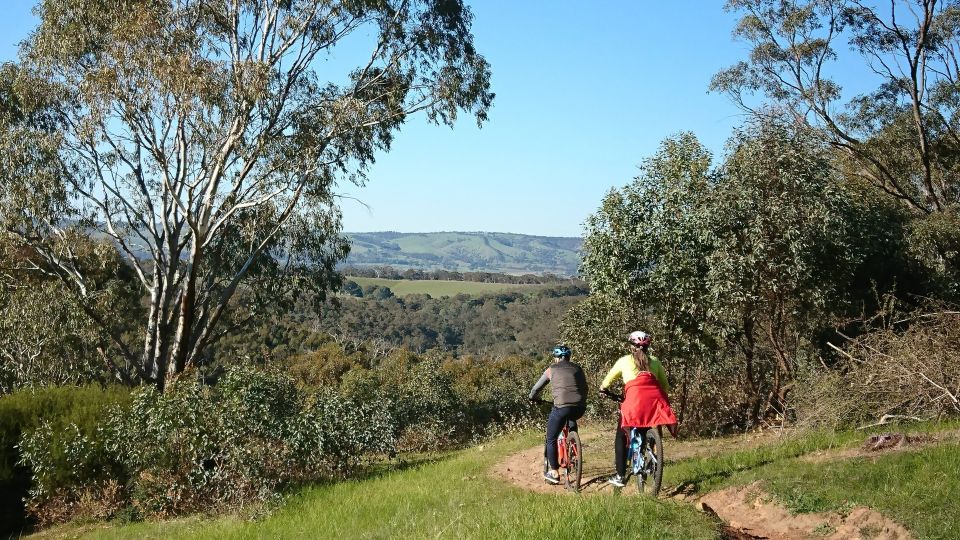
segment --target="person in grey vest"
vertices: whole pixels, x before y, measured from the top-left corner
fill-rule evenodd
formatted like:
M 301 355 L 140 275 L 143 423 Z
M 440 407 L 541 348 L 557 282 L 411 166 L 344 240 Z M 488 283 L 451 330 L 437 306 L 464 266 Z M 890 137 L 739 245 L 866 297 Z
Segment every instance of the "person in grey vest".
M 585 374 L 579 365 L 570 361 L 571 351 L 566 345 L 559 345 L 553 349 L 553 362 L 546 370 L 530 391 L 529 400 L 535 401 L 546 384 L 550 381 L 553 398 L 553 407 L 548 418 L 546 430 L 545 454 L 549 469 L 544 471 L 544 480 L 552 485 L 560 484 L 559 469 L 556 441 L 566 422 L 571 422 L 572 429 L 576 429 L 575 421 L 584 414 L 586 405 L 587 387 Z

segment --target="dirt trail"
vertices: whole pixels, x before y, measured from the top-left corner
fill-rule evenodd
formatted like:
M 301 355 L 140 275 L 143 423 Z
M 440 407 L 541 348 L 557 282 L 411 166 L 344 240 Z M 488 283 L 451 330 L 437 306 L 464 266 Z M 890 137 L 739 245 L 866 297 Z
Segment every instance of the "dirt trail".
M 845 515 L 836 513 L 792 514 L 754 484 L 746 487 L 731 488 L 706 494 L 701 497 L 678 495 L 677 499 L 697 504 L 700 509 L 712 514 L 724 523 L 724 538 L 768 538 L 772 540 L 841 539 L 906 540 L 913 538 L 906 529 L 869 508 L 857 507 Z M 613 472 L 613 431 L 594 425 L 581 425 L 584 449 L 584 460 L 581 493 L 589 495 L 614 492 L 613 488 L 605 482 Z M 490 468 L 489 474 L 520 488 L 537 492 L 573 496 L 571 491 L 544 483 L 542 476 L 543 447 L 539 445 L 511 455 Z M 666 465 L 684 459 L 758 447 L 772 443 L 782 435 L 775 431 L 710 440 L 677 441 L 667 437 L 665 448 Z M 868 452 L 862 448 L 822 453 L 810 459 L 839 459 L 862 456 Z M 637 494 L 636 488 L 630 485 L 623 494 Z M 903 446 L 887 451 L 904 451 Z
M 585 423 L 581 423 L 580 429 L 584 451 L 584 457 L 581 493 L 613 492 L 613 488 L 606 483 L 607 478 L 614 474 L 613 457 L 613 431 L 607 426 Z M 562 493 L 566 490 L 545 483 L 542 478 L 543 446 L 536 446 L 509 456 L 492 467 L 489 473 L 494 477 L 502 479 L 520 488 L 543 493 Z M 677 441 L 665 433 L 665 460 L 667 465 L 678 460 L 720 453 L 730 450 L 754 448 L 770 443 L 780 436 L 775 431 L 709 440 Z M 626 489 L 626 493 L 636 493 L 635 489 Z
M 771 497 L 761 490 L 757 483 L 745 487 L 731 488 L 706 494 L 697 503 L 702 510 L 704 505 L 711 509 L 733 530 L 773 540 L 788 540 L 816 538 L 834 540 L 862 539 L 881 540 L 906 540 L 914 538 L 909 531 L 893 521 L 866 507 L 857 507 L 844 516 L 835 512 L 794 514 L 772 501 Z

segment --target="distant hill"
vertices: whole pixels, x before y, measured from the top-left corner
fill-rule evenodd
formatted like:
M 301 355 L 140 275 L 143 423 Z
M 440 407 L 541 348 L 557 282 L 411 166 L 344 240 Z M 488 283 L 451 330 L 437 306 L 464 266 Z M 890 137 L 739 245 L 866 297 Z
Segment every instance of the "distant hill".
M 352 244 L 351 252 L 344 264 L 348 266 L 364 266 L 387 265 L 400 269 L 413 268 L 433 270 L 496 272 L 515 274 L 532 273 L 536 274 L 549 273 L 565 276 L 576 276 L 580 260 L 581 238 L 565 237 L 548 237 L 506 233 L 469 232 L 404 233 L 392 232 L 371 232 L 367 233 L 346 233 Z

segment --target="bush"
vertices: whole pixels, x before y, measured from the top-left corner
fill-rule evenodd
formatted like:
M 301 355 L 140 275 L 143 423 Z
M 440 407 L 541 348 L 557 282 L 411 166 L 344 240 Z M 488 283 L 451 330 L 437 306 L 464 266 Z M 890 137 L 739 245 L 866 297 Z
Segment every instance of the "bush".
M 21 460 L 20 439 L 39 428 L 46 433 L 46 453 L 44 471 L 48 482 L 74 482 L 82 480 L 73 469 L 77 451 L 76 441 L 96 435 L 98 426 L 109 408 L 129 402 L 129 388 L 87 386 L 83 387 L 56 387 L 29 389 L 0 397 L 0 495 L 0 535 L 15 532 L 25 525 L 23 499 L 28 493 L 34 473 L 29 466 L 17 465 Z M 90 474 L 90 468 L 85 466 L 80 475 Z
M 497 426 L 516 425 L 527 425 L 531 422 L 543 422 L 538 409 L 531 407 L 527 399 L 529 391 L 548 364 L 548 360 L 536 360 L 515 356 L 498 359 L 477 359 L 472 357 L 444 362 L 443 368 L 451 380 L 458 404 L 464 411 L 468 424 L 475 435 L 481 435 Z
M 340 345 L 328 343 L 314 351 L 291 358 L 284 364 L 289 373 L 307 388 L 335 388 L 341 394 L 359 402 L 374 404 L 383 410 L 392 421 L 399 451 L 425 451 L 442 449 L 472 441 L 504 426 L 525 425 L 539 416 L 526 400 L 527 393 L 546 365 L 546 361 L 517 356 L 498 358 L 455 357 L 438 351 L 420 355 L 403 348 L 391 349 L 367 341 L 348 354 Z
M 370 405 L 360 405 L 328 393 L 304 393 L 288 375 L 246 368 L 229 368 L 215 388 L 182 377 L 161 393 L 150 387 L 136 391 L 129 408 L 112 410 L 104 426 L 91 434 L 71 427 L 62 437 L 46 424 L 23 438 L 23 456 L 33 469 L 37 484 L 32 493 L 32 510 L 42 521 L 57 521 L 81 515 L 99 518 L 113 516 L 127 504 L 124 515 L 165 517 L 191 512 L 233 509 L 249 505 L 267 505 L 276 500 L 285 488 L 312 480 L 343 478 L 354 472 L 370 456 L 394 451 L 391 420 Z M 112 501 L 109 507 L 67 515 L 57 509 L 83 506 L 82 501 Z M 70 474 L 59 474 L 61 463 L 70 463 Z M 59 436 L 68 442 L 58 447 Z

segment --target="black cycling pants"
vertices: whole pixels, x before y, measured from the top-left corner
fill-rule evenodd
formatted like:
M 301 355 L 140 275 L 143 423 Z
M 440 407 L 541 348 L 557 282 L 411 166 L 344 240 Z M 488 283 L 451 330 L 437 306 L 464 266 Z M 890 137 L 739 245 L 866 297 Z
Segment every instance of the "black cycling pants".
M 545 455 L 551 470 L 556 470 L 559 466 L 556 441 L 562 431 L 565 422 L 574 422 L 584 414 L 585 410 L 585 405 L 577 405 L 579 406 L 559 407 L 561 408 L 553 407 L 550 413 L 547 424 L 545 447 Z M 575 431 L 575 423 L 571 426 Z
M 630 432 L 633 428 L 629 428 L 618 427 L 616 434 L 614 446 L 615 448 L 615 463 L 616 473 L 621 477 L 625 477 L 628 448 L 629 443 L 628 438 Z M 641 442 L 645 439 L 647 428 L 641 428 Z

